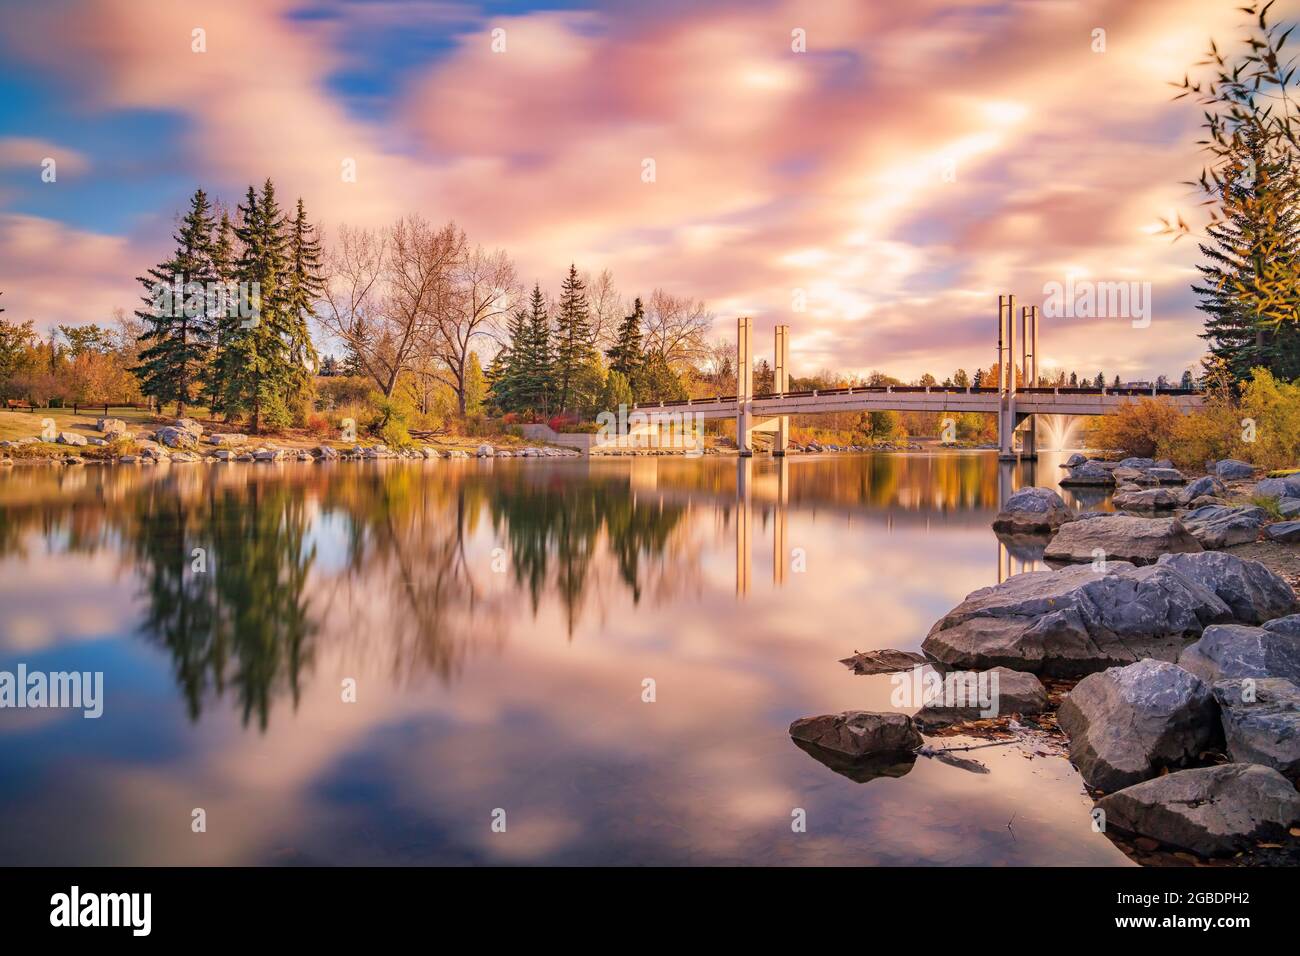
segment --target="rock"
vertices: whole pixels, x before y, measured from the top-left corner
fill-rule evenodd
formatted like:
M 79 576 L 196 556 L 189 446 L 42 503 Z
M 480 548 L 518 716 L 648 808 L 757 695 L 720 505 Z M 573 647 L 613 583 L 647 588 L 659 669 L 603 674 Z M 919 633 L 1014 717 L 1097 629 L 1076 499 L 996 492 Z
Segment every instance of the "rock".
M 196 441 L 201 438 L 204 430 L 203 426 L 196 421 L 190 418 L 179 418 L 173 422 L 172 427 L 182 430 L 194 436 Z
M 1253 848 L 1256 843 L 1284 838 L 1289 827 L 1300 818 L 1300 797 L 1290 782 L 1274 769 L 1251 764 L 1232 763 L 1211 767 L 1185 770 L 1149 780 L 1104 797 L 1098 804 L 1105 814 L 1106 825 L 1206 856 L 1224 855 Z
M 1178 497 L 1175 493 L 1163 488 L 1152 488 L 1152 489 L 1118 493 L 1113 498 L 1113 502 L 1116 507 L 1128 510 L 1145 510 L 1149 511 L 1174 509 L 1180 502 Z
M 125 422 L 121 420 L 113 418 L 99 418 L 96 423 L 97 430 L 110 436 L 124 434 L 127 430 L 127 426 Z
M 1189 532 L 1199 541 L 1203 548 L 1217 549 L 1255 541 L 1268 516 L 1264 509 L 1254 506 L 1235 507 L 1218 505 L 1211 505 L 1194 509 L 1182 515 L 1181 519 Z
M 228 449 L 220 449 L 213 453 L 214 458 L 219 461 L 229 461 L 235 458 L 236 453 Z
M 327 460 L 332 461 L 339 459 L 339 452 L 334 447 L 326 445 L 320 445 L 316 450 L 316 455 L 322 460 Z
M 1092 562 L 1101 553 L 1109 560 L 1129 561 L 1139 564 L 1153 563 L 1164 554 L 1201 551 L 1202 547 L 1177 518 L 1155 519 L 1124 515 L 1107 515 L 1063 525 L 1046 548 L 1044 558 L 1049 561 L 1066 562 Z
M 1250 464 L 1239 460 L 1226 459 L 1218 462 L 1214 468 L 1214 474 L 1221 479 L 1230 480 L 1251 478 L 1256 468 Z
M 1186 482 L 1185 476 L 1179 471 L 1173 468 L 1152 467 L 1146 470 L 1145 475 L 1147 479 L 1162 484 L 1182 484 Z
M 201 460 L 200 456 L 192 452 L 184 451 L 178 451 L 171 455 L 169 460 L 174 463 L 193 463 Z
M 1029 715 L 1041 713 L 1047 708 L 1048 700 L 1046 690 L 1035 674 L 998 667 L 982 673 L 956 671 L 944 675 L 945 688 L 952 684 L 957 691 L 945 690 L 944 696 L 925 700 L 922 709 L 912 717 L 914 722 L 923 729 L 943 727 L 961 721 L 983 719 L 1014 714 Z M 974 691 L 981 686 L 981 680 L 992 695 L 991 713 L 981 706 L 961 703 L 963 695 L 966 701 L 979 700 Z
M 109 443 L 107 440 L 99 438 L 89 438 L 87 443 L 91 446 L 100 447 L 106 447 Z
M 1280 635 L 1300 637 L 1300 614 L 1293 614 L 1265 622 L 1262 626 L 1266 631 Z
M 929 656 L 954 668 L 985 669 L 1001 666 L 1055 676 L 1075 676 L 1151 657 L 1173 662 L 1189 638 L 1199 637 L 1206 625 L 1232 622 L 1231 608 L 1211 590 L 1162 565 L 1139 567 L 1114 561 L 1105 573 L 1084 565 L 1018 574 L 995 586 L 977 590 L 934 625 L 921 647 Z
M 447 459 L 465 459 L 469 457 L 468 453 L 460 449 L 452 449 L 447 452 Z
M 244 444 L 247 440 L 247 436 L 235 433 L 215 433 L 208 436 L 208 442 L 212 445 L 224 447 L 237 446 Z
M 1181 503 L 1187 504 L 1202 496 L 1208 496 L 1221 497 L 1227 495 L 1227 489 L 1219 478 L 1207 475 L 1196 479 L 1186 485 L 1179 494 Z
M 1086 457 L 1079 453 L 1072 453 L 1069 458 L 1059 466 L 1065 468 L 1073 468 L 1083 464 L 1087 461 Z
M 1255 494 L 1262 497 L 1289 498 L 1300 498 L 1300 474 L 1294 474 L 1275 478 L 1267 478 L 1257 483 L 1254 489 Z
M 1300 543 L 1300 520 L 1275 523 L 1268 526 L 1265 531 L 1266 537 L 1270 540 L 1285 543 Z
M 997 516 L 993 524 L 995 531 L 1022 533 L 1054 530 L 1062 524 L 1072 519 L 1073 514 L 1059 495 L 1051 489 L 1039 487 L 1027 487 L 1019 490 L 1007 498 L 1002 510 Z
M 1110 470 L 1093 461 L 1089 461 L 1071 468 L 1065 477 L 1059 480 L 1060 486 L 1083 485 L 1096 485 L 1107 486 L 1115 484 L 1115 480 Z
M 425 447 L 422 452 L 423 456 L 426 460 L 432 460 L 437 459 L 440 457 L 437 449 L 432 447 Z
M 1201 637 L 1180 653 L 1178 664 L 1210 685 L 1224 679 L 1278 677 L 1300 682 L 1300 636 L 1274 632 L 1250 625 L 1213 625 L 1206 628 Z
M 476 456 L 480 458 L 490 457 L 494 457 L 495 453 L 495 449 L 490 444 L 482 444 L 477 448 Z
M 155 439 L 164 445 L 175 448 L 189 448 L 197 445 L 197 437 L 190 431 L 174 426 L 165 426 L 155 431 Z
M 1297 609 L 1296 596 L 1288 583 L 1260 562 L 1218 552 L 1205 552 L 1198 554 L 1169 555 L 1160 559 L 1158 565 L 1172 568 L 1184 577 L 1209 589 L 1229 606 L 1236 623 L 1258 624 L 1294 613 Z
M 123 455 L 118 458 L 118 462 L 122 464 L 133 464 L 139 462 L 139 456 L 129 454 Z
M 1271 767 L 1293 782 L 1300 780 L 1300 688 L 1292 680 L 1280 677 L 1266 677 L 1257 679 L 1243 678 L 1220 681 L 1213 686 L 1213 692 L 1221 711 L 1221 720 L 1228 752 L 1234 761 Z
M 277 462 L 282 460 L 284 456 L 284 452 L 282 449 L 274 448 L 269 449 L 265 448 L 260 448 L 252 451 L 252 460 L 262 462 Z
M 1127 457 L 1118 462 L 1116 468 L 1123 468 L 1134 469 L 1140 471 L 1144 471 L 1156 466 L 1154 459 L 1141 457 Z
M 1216 707 L 1209 686 L 1179 666 L 1164 661 L 1146 660 L 1091 675 L 1079 682 L 1062 703 L 1057 713 L 1058 723 L 1070 738 L 1070 758 L 1090 787 L 1112 792 L 1150 778 L 1165 768 L 1184 766 L 1195 760 L 1215 740 L 1218 730 Z
M 1300 519 L 1300 497 L 1283 497 L 1278 500 L 1278 509 L 1281 515 L 1285 518 L 1295 518 Z
M 87 437 L 77 433 L 68 431 L 63 431 L 58 434 L 57 439 L 57 443 L 72 446 L 84 446 L 88 445 L 88 441 Z
M 1117 467 L 1111 473 L 1117 483 L 1130 483 L 1136 486 L 1138 482 L 1144 478 L 1144 472 L 1140 469 L 1124 467 Z
M 863 711 L 847 711 L 839 714 L 801 718 L 790 725 L 789 732 L 792 738 L 835 752 L 853 757 L 912 751 L 924 742 L 908 716 L 896 713 L 878 713 Z
M 930 662 L 922 655 L 912 652 L 890 649 L 881 649 L 864 652 L 855 651 L 853 656 L 839 661 L 851 670 L 856 675 L 872 675 L 907 671 Z

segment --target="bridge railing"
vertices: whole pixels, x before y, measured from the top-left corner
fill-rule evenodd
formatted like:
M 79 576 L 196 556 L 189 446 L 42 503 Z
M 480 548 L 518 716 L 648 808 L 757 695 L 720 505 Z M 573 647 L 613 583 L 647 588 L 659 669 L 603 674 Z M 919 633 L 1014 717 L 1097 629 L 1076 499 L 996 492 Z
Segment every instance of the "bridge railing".
M 783 393 L 767 393 L 754 395 L 755 400 L 879 393 L 997 394 L 1001 389 L 994 387 L 922 386 L 895 385 L 871 386 L 864 385 L 822 389 L 787 391 Z M 1106 387 L 1086 386 L 1064 387 L 1041 387 L 1021 386 L 1017 388 L 1017 394 L 1040 395 L 1096 395 L 1173 397 L 1202 394 L 1202 390 L 1196 389 L 1141 387 Z M 683 407 L 701 404 L 735 404 L 738 396 L 727 395 L 679 400 L 652 401 L 633 403 L 631 409 Z

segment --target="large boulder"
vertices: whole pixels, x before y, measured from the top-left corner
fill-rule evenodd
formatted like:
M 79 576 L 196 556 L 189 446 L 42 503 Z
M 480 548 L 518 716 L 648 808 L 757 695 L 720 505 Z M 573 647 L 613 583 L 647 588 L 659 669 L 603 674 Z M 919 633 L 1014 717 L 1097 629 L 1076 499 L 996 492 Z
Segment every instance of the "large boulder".
M 97 430 L 106 435 L 113 436 L 124 434 L 127 430 L 127 426 L 125 422 L 119 419 L 111 418 L 99 418 L 96 423 Z
M 196 441 L 200 439 L 204 430 L 203 426 L 195 420 L 190 418 L 179 418 L 173 422 L 173 427 L 187 432 L 193 436 Z
M 1264 509 L 1254 506 L 1240 506 L 1206 505 L 1187 512 L 1181 517 L 1182 522 L 1193 537 L 1206 549 L 1218 549 L 1255 541 L 1268 516 Z
M 1266 528 L 1266 535 L 1269 540 L 1289 544 L 1300 543 L 1300 520 L 1295 520 L 1275 523 Z
M 1300 795 L 1286 778 L 1273 769 L 1252 764 L 1232 763 L 1212 767 L 1184 770 L 1143 782 L 1103 798 L 1098 804 L 1105 815 L 1106 825 L 1206 856 L 1225 855 L 1252 848 L 1257 842 L 1281 838 L 1300 817 Z
M 214 433 L 208 436 L 208 442 L 212 445 L 220 447 L 231 447 L 243 445 L 247 440 L 247 436 L 236 433 Z
M 1300 637 L 1300 613 L 1290 615 L 1266 621 L 1262 626 L 1265 630 L 1273 633 L 1290 637 Z
M 1145 480 L 1152 483 L 1165 484 L 1182 484 L 1186 482 L 1186 477 L 1179 471 L 1171 467 L 1157 467 L 1145 469 L 1144 476 Z
M 952 671 L 944 675 L 944 690 L 926 697 L 923 708 L 913 716 L 913 721 L 923 729 L 938 728 L 962 721 L 985 719 L 1012 714 L 1030 715 L 1042 713 L 1048 706 L 1047 692 L 1035 674 L 998 667 L 984 672 Z M 986 692 L 991 705 L 986 709 L 978 701 Z
M 1231 609 L 1212 590 L 1160 565 L 1140 567 L 1116 561 L 1103 572 L 1084 565 L 1018 574 L 1000 584 L 975 591 L 933 626 L 921 648 L 931 657 L 953 668 L 984 669 L 1001 666 L 1055 676 L 1076 676 L 1151 657 L 1173 662 L 1188 639 L 1199 637 L 1206 625 L 1233 621 Z
M 1226 487 L 1218 477 L 1212 475 L 1208 475 L 1196 479 L 1187 484 L 1179 493 L 1181 503 L 1185 505 L 1202 496 L 1223 497 L 1228 493 Z
M 1045 560 L 1060 562 L 1091 562 L 1103 554 L 1106 559 L 1143 564 L 1153 563 L 1165 554 L 1202 551 L 1200 545 L 1177 518 L 1154 519 L 1127 515 L 1104 515 L 1084 521 L 1071 522 L 1062 526 L 1048 545 L 1044 553 Z
M 1228 480 L 1249 479 L 1254 473 L 1255 469 L 1253 465 L 1239 460 L 1225 459 L 1216 463 L 1213 470 L 1216 476 L 1222 479 Z
M 1274 768 L 1293 782 L 1300 781 L 1300 688 L 1291 680 L 1279 677 L 1268 677 L 1259 679 L 1245 678 L 1221 681 L 1214 685 L 1213 692 L 1220 707 L 1222 725 L 1229 755 L 1237 762 L 1260 764 Z
M 72 446 L 84 446 L 88 445 L 88 441 L 87 437 L 75 432 L 63 431 L 58 434 L 57 443 Z
M 1115 479 L 1111 470 L 1096 462 L 1090 460 L 1070 468 L 1066 476 L 1059 480 L 1060 486 L 1111 486 L 1115 484 Z
M 1083 464 L 1087 461 L 1087 457 L 1077 452 L 1070 455 L 1066 461 L 1062 463 L 1059 467 L 1064 468 L 1073 468 Z
M 1181 502 L 1177 494 L 1165 488 L 1153 488 L 1139 491 L 1125 491 L 1115 494 L 1112 500 L 1116 507 L 1127 510 L 1147 511 L 1170 510 L 1178 506 Z
M 1295 613 L 1298 608 L 1296 596 L 1290 585 L 1262 563 L 1219 552 L 1210 551 L 1197 554 L 1165 555 L 1157 564 L 1172 568 L 1183 576 L 1211 590 L 1228 605 L 1236 623 L 1258 624 Z
M 155 433 L 155 440 L 166 446 L 174 448 L 192 448 L 197 446 L 198 438 L 193 432 L 173 425 L 160 428 Z
M 481 444 L 477 449 L 476 455 L 480 458 L 490 457 L 494 457 L 496 453 L 494 447 L 489 444 Z
M 837 714 L 817 716 L 798 719 L 790 725 L 789 732 L 793 738 L 828 750 L 854 757 L 911 751 L 923 743 L 921 736 L 907 715 L 895 713 L 879 713 L 863 711 L 847 711 Z
M 1273 478 L 1266 478 L 1255 485 L 1255 494 L 1264 497 L 1274 497 L 1279 499 L 1300 497 L 1300 473 Z
M 1300 519 L 1300 497 L 1283 497 L 1278 499 L 1277 507 L 1279 512 L 1283 518 L 1292 519 Z
M 1052 531 L 1071 519 L 1073 514 L 1059 494 L 1050 489 L 1041 487 L 1027 487 L 1019 490 L 1007 498 L 1002 510 L 997 516 L 993 524 L 994 530 L 1013 533 L 1024 533 Z
M 1150 659 L 1087 676 L 1068 694 L 1058 710 L 1058 723 L 1070 738 L 1070 758 L 1089 786 L 1107 791 L 1117 790 L 1157 775 L 1164 768 L 1184 766 L 1195 760 L 1218 737 L 1217 709 L 1209 685 L 1175 664 Z
M 1197 641 L 1183 650 L 1178 659 L 1179 665 L 1208 683 L 1234 678 L 1257 678 L 1272 677 L 1285 678 L 1300 682 L 1300 634 L 1279 633 L 1248 625 L 1213 625 L 1208 627 Z

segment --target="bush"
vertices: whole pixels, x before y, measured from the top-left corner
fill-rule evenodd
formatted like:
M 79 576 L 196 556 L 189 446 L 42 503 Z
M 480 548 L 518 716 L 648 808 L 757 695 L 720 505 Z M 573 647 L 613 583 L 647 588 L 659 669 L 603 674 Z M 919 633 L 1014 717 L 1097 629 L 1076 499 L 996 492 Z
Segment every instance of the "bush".
M 1104 450 L 1121 452 L 1127 456 L 1155 457 L 1163 439 L 1170 435 L 1182 416 L 1170 402 L 1161 398 L 1141 398 L 1136 402 L 1122 406 L 1115 412 L 1095 418 L 1087 425 L 1088 445 Z

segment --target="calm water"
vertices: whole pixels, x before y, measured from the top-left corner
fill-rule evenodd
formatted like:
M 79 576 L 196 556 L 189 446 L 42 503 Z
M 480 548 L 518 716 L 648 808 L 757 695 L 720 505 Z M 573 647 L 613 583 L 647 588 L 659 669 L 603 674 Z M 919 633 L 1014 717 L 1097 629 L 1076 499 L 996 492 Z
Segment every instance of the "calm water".
M 855 677 L 836 661 L 860 648 L 918 648 L 930 625 L 968 592 L 1023 566 L 1033 553 L 1007 554 L 989 529 L 1000 493 L 1036 480 L 1031 466 L 1000 468 L 989 452 L 754 460 L 493 461 L 27 469 L 0 471 L 0 669 L 104 671 L 105 709 L 97 721 L 63 710 L 0 710 L 0 864 L 234 864 L 238 863 L 1125 864 L 1127 859 L 1089 825 L 1089 801 L 1068 762 L 1005 746 L 975 753 L 991 772 L 977 774 L 924 758 L 862 782 L 824 765 L 792 744 L 786 726 L 797 717 L 855 708 L 890 710 L 889 677 Z M 1055 483 L 1059 457 L 1043 456 L 1036 483 Z M 793 808 L 806 810 L 807 833 L 791 832 Z M 193 809 L 206 811 L 207 833 L 191 832 Z M 192 571 L 194 548 L 206 550 L 207 571 Z M 495 810 L 505 810 L 506 832 L 492 832 Z M 355 681 L 356 702 L 344 702 L 344 681 Z M 645 680 L 654 680 L 654 703 L 642 702 Z

